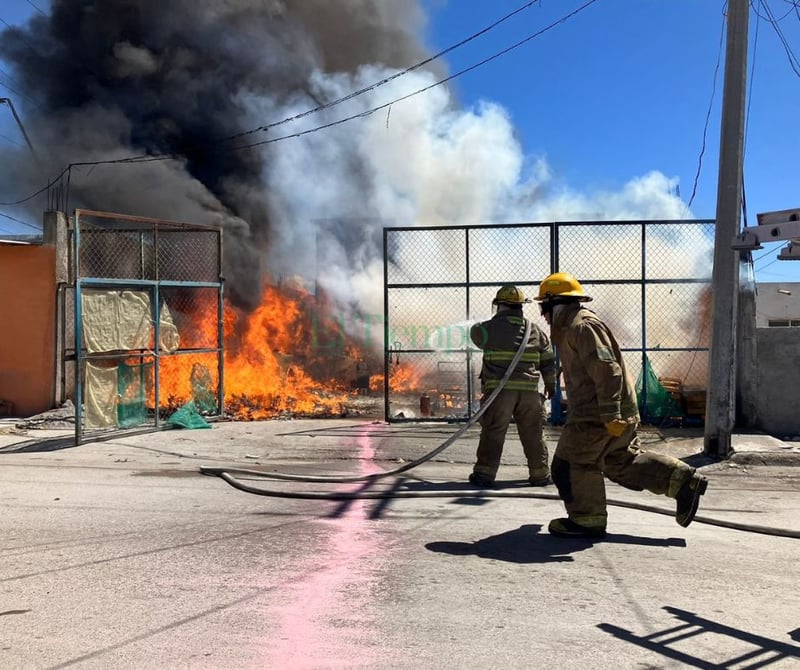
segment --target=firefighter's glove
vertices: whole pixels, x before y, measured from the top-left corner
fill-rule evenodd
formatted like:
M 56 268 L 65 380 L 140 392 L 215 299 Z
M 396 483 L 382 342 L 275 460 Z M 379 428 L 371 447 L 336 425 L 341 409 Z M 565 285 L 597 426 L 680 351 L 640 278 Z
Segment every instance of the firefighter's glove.
M 611 436 L 615 437 L 619 437 L 626 431 L 630 424 L 626 421 L 624 419 L 618 418 L 605 423 L 605 429 Z

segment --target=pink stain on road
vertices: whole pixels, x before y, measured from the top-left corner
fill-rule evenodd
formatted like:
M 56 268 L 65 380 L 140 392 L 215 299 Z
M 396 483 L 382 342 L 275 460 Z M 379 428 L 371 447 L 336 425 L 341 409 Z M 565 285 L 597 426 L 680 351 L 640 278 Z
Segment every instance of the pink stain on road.
M 320 519 L 318 523 L 324 526 L 322 542 L 313 548 L 306 560 L 274 596 L 276 602 L 282 603 L 276 613 L 279 619 L 275 636 L 268 644 L 271 649 L 270 658 L 261 668 L 289 670 L 380 667 L 385 661 L 386 650 L 381 646 L 380 631 L 375 630 L 371 617 L 373 596 L 381 590 L 381 572 L 385 564 L 386 547 L 375 529 L 376 522 L 367 519 L 367 501 L 355 500 L 336 519 Z M 366 475 L 382 471 L 375 465 L 369 427 L 357 440 L 362 473 Z M 337 490 L 356 491 L 361 484 L 347 484 Z M 321 503 L 320 513 L 326 513 L 334 503 Z

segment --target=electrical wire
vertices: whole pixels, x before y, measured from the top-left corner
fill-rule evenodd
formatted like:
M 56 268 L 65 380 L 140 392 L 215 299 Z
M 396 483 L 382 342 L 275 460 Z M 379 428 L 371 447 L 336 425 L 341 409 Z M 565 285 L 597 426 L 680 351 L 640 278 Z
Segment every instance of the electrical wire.
M 359 118 L 365 118 L 379 111 L 389 108 L 395 104 L 425 92 L 453 80 L 490 62 L 518 48 L 569 20 L 596 2 L 598 0 L 589 0 L 581 6 L 536 32 L 483 60 L 413 92 L 386 103 L 341 119 L 298 132 L 249 144 L 239 145 L 228 148 L 227 151 L 237 151 L 297 138 L 337 126 Z M 141 154 L 118 159 L 95 161 L 74 162 L 65 167 L 56 179 L 60 179 L 71 167 L 122 164 L 129 164 L 168 160 L 182 160 L 181 156 L 172 153 L 168 154 Z M 0 202 L 0 205 L 19 204 L 35 197 L 49 188 L 49 184 L 26 198 L 10 203 Z M 2 22 L 8 24 L 0 18 Z
M 15 145 L 21 148 L 26 148 L 26 146 L 10 137 L 6 135 L 2 134 L 0 134 L 0 138 L 4 139 L 10 143 Z
M 781 259 L 776 257 L 774 260 L 761 267 L 758 271 L 761 272 L 766 268 L 769 267 Z
M 388 83 L 417 70 L 485 34 L 517 14 L 540 2 L 540 0 L 532 0 L 512 11 L 475 33 L 423 60 L 407 68 L 367 86 L 361 88 L 339 98 L 278 121 L 269 123 L 254 129 L 241 132 L 222 139 L 226 141 L 258 132 L 266 131 L 284 124 L 301 119 L 313 114 L 333 107 L 366 93 L 374 90 Z
M 41 109 L 41 105 L 32 97 L 22 92 L 15 89 L 0 81 L 0 85 L 17 95 L 31 102 L 37 109 Z M 4 69 L 0 68 L 0 74 L 16 86 L 22 88 L 22 84 L 16 80 L 9 74 Z
M 42 228 L 33 225 L 22 220 L 1 212 L 0 211 L 0 216 L 20 224 L 31 228 L 38 231 Z
M 564 23 L 596 2 L 598 0 L 588 0 L 584 4 L 563 17 L 506 48 L 472 65 L 462 69 L 427 86 L 388 102 L 352 115 L 342 119 L 313 128 L 279 137 L 234 147 L 233 150 L 238 150 L 257 147 L 289 139 L 296 138 L 336 126 L 358 118 L 364 118 L 420 94 L 446 83 L 487 64 L 505 55 L 547 32 Z
M 43 16 L 47 16 L 47 14 L 30 0 L 26 0 L 27 3 L 38 12 Z
M 10 206 L 22 204 L 31 200 L 42 193 L 48 190 L 52 184 L 62 179 L 71 169 L 72 165 L 69 165 L 64 168 L 58 176 L 46 185 L 34 193 L 24 198 L 14 201 L 0 202 L 0 206 Z
M 762 6 L 767 17 L 766 19 L 772 27 L 785 50 L 790 66 L 795 73 L 800 77 L 800 62 L 790 46 L 788 41 L 780 27 L 777 20 L 766 2 L 762 2 Z M 758 11 L 755 10 L 758 15 Z
M 719 70 L 722 58 L 726 20 L 726 18 L 723 10 L 723 18 L 719 41 L 718 51 L 712 83 L 712 90 L 707 110 L 703 128 L 701 148 L 699 154 L 697 168 L 690 197 L 683 212 L 686 213 L 690 210 L 696 196 L 702 169 L 703 159 L 705 153 L 709 126 L 716 92 Z

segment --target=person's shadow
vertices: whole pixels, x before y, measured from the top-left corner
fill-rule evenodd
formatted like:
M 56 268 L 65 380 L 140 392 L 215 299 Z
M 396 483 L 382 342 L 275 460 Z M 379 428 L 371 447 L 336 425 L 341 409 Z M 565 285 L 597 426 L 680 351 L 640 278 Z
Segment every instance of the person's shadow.
M 473 555 L 478 557 L 524 564 L 552 562 L 568 562 L 574 560 L 570 554 L 588 549 L 596 543 L 622 543 L 655 546 L 685 546 L 685 540 L 678 538 L 650 538 L 619 534 L 609 534 L 604 539 L 562 538 L 540 533 L 542 524 L 526 524 L 517 529 L 472 542 L 452 542 L 444 541 L 430 542 L 424 546 L 430 551 L 460 556 Z

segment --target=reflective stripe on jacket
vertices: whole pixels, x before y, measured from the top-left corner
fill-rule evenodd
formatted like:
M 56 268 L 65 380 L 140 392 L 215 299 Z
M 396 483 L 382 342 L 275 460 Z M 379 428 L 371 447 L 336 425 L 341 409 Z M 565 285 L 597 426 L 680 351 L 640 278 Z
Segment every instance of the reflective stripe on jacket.
M 496 388 L 520 346 L 524 333 L 525 320 L 521 310 L 512 310 L 499 311 L 492 319 L 473 325 L 470 331 L 472 342 L 484 352 L 481 373 L 482 390 L 486 392 Z M 521 358 L 504 388 L 511 390 L 526 391 L 538 391 L 540 373 L 546 387 L 555 387 L 555 362 L 553 349 L 549 339 L 542 329 L 531 322 L 529 339 Z
M 577 304 L 567 306 L 553 318 L 551 333 L 564 376 L 567 400 L 567 421 L 598 420 L 605 423 L 615 418 L 640 419 L 634 388 L 629 379 L 619 347 L 612 333 L 594 312 Z

